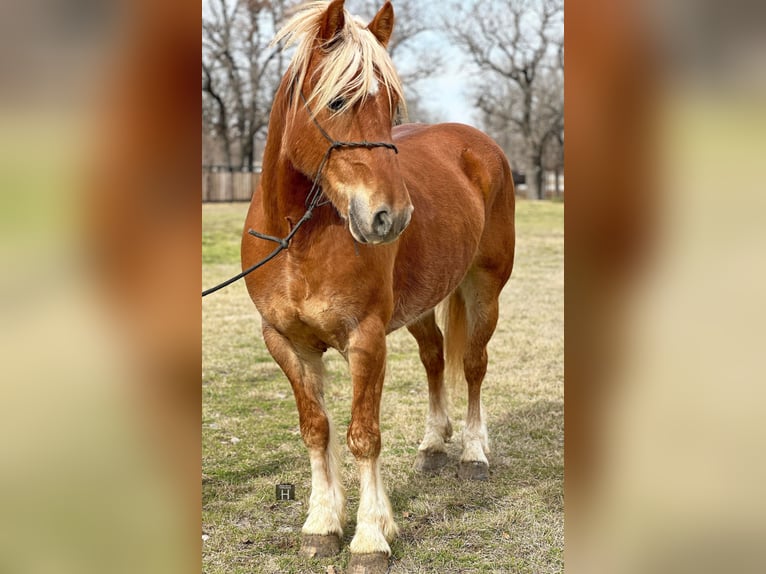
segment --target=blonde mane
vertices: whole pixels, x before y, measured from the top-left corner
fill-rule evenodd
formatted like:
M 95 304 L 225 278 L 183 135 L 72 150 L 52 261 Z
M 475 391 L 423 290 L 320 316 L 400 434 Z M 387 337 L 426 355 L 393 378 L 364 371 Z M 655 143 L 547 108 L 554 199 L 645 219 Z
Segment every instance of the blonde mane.
M 391 106 L 393 93 L 399 101 L 400 113 L 404 115 L 405 103 L 401 82 L 387 51 L 361 21 L 355 18 L 344 8 L 344 25 L 337 35 L 320 47 L 325 55 L 314 75 L 316 79 L 314 90 L 307 98 L 313 109 L 321 109 L 337 98 L 342 98 L 345 104 L 334 113 L 341 113 L 349 109 L 375 91 L 378 84 L 384 86 Z M 297 44 L 288 72 L 290 85 L 300 93 L 305 82 L 311 56 L 316 44 L 323 16 L 329 4 L 325 1 L 314 1 L 299 7 L 297 12 L 275 36 L 272 46 L 284 41 L 283 50 Z M 293 98 L 293 105 L 297 105 L 297 98 Z

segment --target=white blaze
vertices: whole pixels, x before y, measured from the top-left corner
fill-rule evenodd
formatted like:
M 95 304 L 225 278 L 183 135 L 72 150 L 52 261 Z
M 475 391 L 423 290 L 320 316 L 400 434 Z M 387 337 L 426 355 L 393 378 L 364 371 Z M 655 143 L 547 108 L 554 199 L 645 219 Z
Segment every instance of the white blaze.
M 368 95 L 373 96 L 377 95 L 377 94 L 379 90 L 379 83 L 377 79 L 373 78 L 369 88 Z

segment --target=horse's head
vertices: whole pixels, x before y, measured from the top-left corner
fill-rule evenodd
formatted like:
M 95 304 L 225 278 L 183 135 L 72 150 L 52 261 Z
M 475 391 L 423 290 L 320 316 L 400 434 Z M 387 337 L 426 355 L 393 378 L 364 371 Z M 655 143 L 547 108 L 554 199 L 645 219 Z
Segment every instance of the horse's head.
M 345 9 L 343 0 L 335 0 L 329 3 L 317 2 L 308 5 L 285 26 L 275 40 L 301 38 L 280 92 L 288 100 L 285 107 L 287 116 L 282 141 L 282 150 L 294 167 L 311 179 L 319 176 L 323 192 L 348 223 L 351 234 L 360 243 L 383 243 L 395 240 L 409 223 L 413 207 L 399 168 L 396 149 L 392 146 L 339 146 L 325 157 L 333 142 L 355 142 L 392 143 L 392 126 L 397 109 L 404 104 L 401 84 L 386 49 L 394 24 L 393 6 L 388 1 L 367 26 L 351 17 Z

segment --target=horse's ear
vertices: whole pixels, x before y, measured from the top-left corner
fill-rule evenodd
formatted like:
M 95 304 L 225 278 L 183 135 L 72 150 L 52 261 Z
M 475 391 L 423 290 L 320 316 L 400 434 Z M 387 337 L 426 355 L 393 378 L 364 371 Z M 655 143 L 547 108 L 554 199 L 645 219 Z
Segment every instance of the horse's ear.
M 367 27 L 384 47 L 386 47 L 393 31 L 394 21 L 394 11 L 391 2 L 387 0 L 383 7 L 379 11 Z
M 333 0 L 329 5 L 324 15 L 318 37 L 324 42 L 330 42 L 343 27 L 345 22 L 344 13 L 344 0 Z

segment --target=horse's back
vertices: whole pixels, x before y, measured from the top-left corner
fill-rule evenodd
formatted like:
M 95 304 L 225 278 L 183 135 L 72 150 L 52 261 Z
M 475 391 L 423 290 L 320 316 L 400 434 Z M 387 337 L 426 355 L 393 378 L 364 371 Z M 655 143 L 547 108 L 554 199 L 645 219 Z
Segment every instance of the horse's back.
M 429 173 L 437 169 L 445 170 L 449 173 L 454 168 L 462 169 L 472 179 L 493 179 L 499 181 L 511 173 L 504 153 L 494 140 L 479 130 L 468 125 L 456 123 L 426 124 L 415 123 L 398 126 L 393 130 L 393 139 L 401 151 L 400 160 L 406 172 L 410 171 L 413 166 Z M 487 173 L 479 173 L 483 169 Z

